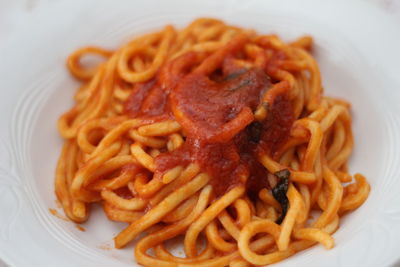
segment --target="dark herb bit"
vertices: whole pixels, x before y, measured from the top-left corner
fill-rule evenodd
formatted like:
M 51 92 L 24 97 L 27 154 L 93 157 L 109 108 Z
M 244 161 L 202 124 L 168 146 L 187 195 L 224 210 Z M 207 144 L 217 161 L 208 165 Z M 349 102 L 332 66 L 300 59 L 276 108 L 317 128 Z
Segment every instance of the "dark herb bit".
M 290 174 L 290 172 L 287 168 L 283 170 L 279 171 L 274 174 L 279 180 L 279 181 L 276 186 L 272 189 L 272 194 L 275 199 L 280 203 L 282 210 L 280 217 L 276 220 L 276 224 L 281 224 L 286 215 L 287 211 L 289 207 L 289 202 L 287 197 L 286 194 L 288 190 Z
M 245 69 L 241 69 L 228 75 L 224 78 L 224 81 L 227 81 L 232 80 L 237 78 L 246 72 L 247 72 L 247 69 L 243 68 Z
M 259 143 L 259 141 L 260 141 L 263 128 L 263 124 L 257 121 L 253 121 L 248 127 L 247 125 L 248 139 L 248 140 L 255 143 Z
M 275 173 L 274 174 L 276 177 L 282 180 L 283 179 L 287 179 L 287 182 L 290 177 L 290 171 L 288 169 L 284 169 Z
M 232 87 L 228 89 L 231 91 L 235 91 L 242 88 L 247 86 L 251 83 L 250 79 L 243 79 L 239 81 L 239 84 L 236 84 Z
M 224 79 L 223 81 L 228 83 L 233 80 L 238 81 L 230 85 L 233 87 L 228 88 L 230 92 L 231 91 L 235 91 L 247 86 L 250 85 L 251 81 L 250 77 L 242 76 L 249 70 L 245 69 L 239 69 L 241 70 L 237 70 L 237 71 L 227 75 Z

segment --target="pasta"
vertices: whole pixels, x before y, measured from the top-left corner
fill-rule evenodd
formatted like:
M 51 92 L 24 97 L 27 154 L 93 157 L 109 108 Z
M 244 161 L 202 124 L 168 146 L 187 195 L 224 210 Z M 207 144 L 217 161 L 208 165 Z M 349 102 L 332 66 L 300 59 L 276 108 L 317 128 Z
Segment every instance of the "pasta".
M 99 203 L 110 220 L 124 222 L 129 225 L 114 238 L 116 248 L 121 248 L 139 237 L 134 253 L 137 263 L 147 266 L 244 266 L 272 264 L 319 243 L 329 250 L 334 246 L 333 234 L 338 228 L 341 217 L 362 205 L 369 195 L 370 187 L 364 176 L 360 174 L 353 176 L 348 173 L 348 160 L 353 147 L 350 104 L 344 100 L 324 96 L 318 64 L 310 53 L 313 39 L 307 35 L 291 43 L 283 42 L 277 35 L 260 35 L 253 31 L 228 25 L 216 19 L 199 18 L 181 31 L 167 25 L 163 30 L 136 38 L 114 51 L 93 47 L 80 48 L 68 58 L 67 65 L 73 76 L 82 82 L 74 97 L 75 105 L 58 119 L 58 129 L 65 142 L 56 168 L 55 188 L 56 194 L 68 218 L 79 224 L 88 220 L 92 203 Z M 185 258 L 172 255 L 165 242 L 182 235 Z M 105 60 L 93 68 L 82 65 L 82 58 L 89 55 L 101 57 Z

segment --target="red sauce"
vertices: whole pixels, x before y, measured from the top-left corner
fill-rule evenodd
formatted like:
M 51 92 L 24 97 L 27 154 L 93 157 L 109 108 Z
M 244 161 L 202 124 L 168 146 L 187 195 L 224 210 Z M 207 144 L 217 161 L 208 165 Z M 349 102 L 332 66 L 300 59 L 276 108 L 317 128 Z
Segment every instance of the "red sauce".
M 260 123 L 258 140 L 254 140 L 254 127 L 248 125 L 253 121 L 243 125 L 233 133 L 234 138 L 217 142 L 210 141 L 224 125 L 237 116 L 242 109 L 247 107 L 254 111 L 258 105 L 262 94 L 270 87 L 270 82 L 264 71 L 257 69 L 251 69 L 229 81 L 215 82 L 202 75 L 188 75 L 172 93 L 175 100 L 175 107 L 189 119 L 189 123 L 179 121 L 188 135 L 184 146 L 174 152 L 162 154 L 156 158 L 157 169 L 162 172 L 180 164 L 186 165 L 190 162 L 198 162 L 204 171 L 210 174 L 213 178 L 209 183 L 213 185 L 216 195 L 221 195 L 231 188 L 243 182 L 240 177 L 244 174 L 250 175 L 246 183 L 249 196 L 255 196 L 261 188 L 268 187 L 267 177 L 268 171 L 256 160 L 256 150 L 260 146 L 272 153 L 276 151 L 287 139 L 293 119 L 291 103 L 287 101 L 285 96 L 278 96 L 269 111 L 269 115 L 265 121 Z
M 182 126 L 187 136 L 183 146 L 171 152 L 162 153 L 155 158 L 156 171 L 161 173 L 180 164 L 184 166 L 192 162 L 197 162 L 212 178 L 210 183 L 218 197 L 234 186 L 245 183 L 250 197 L 255 196 L 261 188 L 269 187 L 267 180 L 267 171 L 256 159 L 257 153 L 261 149 L 272 155 L 286 142 L 294 119 L 291 102 L 283 95 L 275 97 L 274 103 L 270 103 L 267 118 L 262 122 L 254 122 L 253 113 L 259 104 L 262 96 L 271 86 L 270 79 L 263 69 L 259 68 L 246 69 L 240 68 L 233 63 L 232 56 L 227 56 L 221 65 L 220 69 L 208 75 L 195 71 L 181 76 L 179 81 L 169 88 L 159 86 L 156 80 L 136 86 L 125 107 L 127 113 L 132 116 L 158 115 L 167 113 L 175 118 Z M 242 177 L 248 177 L 246 182 Z M 163 80 L 159 84 L 166 84 Z
M 86 231 L 86 229 L 80 225 L 76 224 L 75 226 L 79 231 L 84 232 Z
M 248 195 L 252 198 L 256 197 L 262 188 L 269 188 L 269 184 L 267 180 L 268 171 L 266 169 L 257 159 L 257 155 L 261 150 L 273 156 L 287 140 L 289 135 L 292 124 L 294 120 L 292 105 L 285 95 L 276 97 L 273 105 L 268 110 L 268 117 L 261 123 L 257 123 L 256 133 L 261 132 L 258 144 L 251 140 L 253 135 L 251 126 L 247 128 L 247 143 L 245 138 L 240 147 L 242 160 L 248 163 L 248 167 L 250 170 L 250 175 L 246 183 Z
M 162 89 L 158 82 L 157 78 L 144 83 L 139 83 L 135 85 L 131 94 L 127 100 L 124 107 L 125 113 L 132 117 L 152 118 L 157 117 L 171 117 L 168 99 L 168 93 Z
M 263 149 L 273 156 L 279 149 L 287 140 L 290 132 L 291 127 L 294 121 L 294 117 L 292 103 L 288 100 L 286 95 L 278 95 L 275 99 L 273 106 L 269 110 L 268 115 L 266 119 L 263 123 L 263 128 L 260 145 Z
M 120 197 L 125 199 L 129 199 L 133 198 L 133 196 L 131 192 L 128 188 L 129 187 L 123 187 L 116 189 L 114 192 Z
M 58 211 L 54 209 L 50 208 L 48 209 L 51 214 L 56 217 L 65 221 L 69 221 L 70 220 L 66 217 L 58 213 Z
M 155 80 L 150 80 L 150 81 L 143 83 L 139 83 L 135 84 L 135 85 L 132 92 L 129 97 L 125 103 L 125 113 L 132 117 L 136 117 L 140 114 L 142 103 L 145 98 L 148 94 L 149 92 L 155 84 Z
M 216 135 L 222 135 L 221 131 L 226 124 L 236 118 L 241 111 L 246 108 L 251 110 L 255 110 L 259 103 L 262 94 L 269 88 L 270 84 L 268 77 L 262 69 L 253 69 L 247 71 L 235 78 L 225 81 L 220 82 L 214 81 L 202 74 L 192 74 L 185 77 L 171 93 L 171 100 L 175 115 L 178 111 L 184 114 L 184 119 L 178 117 L 176 118 L 182 125 L 189 135 L 195 137 L 207 140 L 213 139 Z M 249 122 L 240 124 L 241 127 L 233 130 L 235 132 L 226 136 L 233 136 L 245 127 Z M 219 140 L 220 141 L 227 141 L 232 138 L 225 138 L 225 140 Z M 234 76 L 233 72 L 225 76 Z
M 240 182 L 240 174 L 247 173 L 247 168 L 242 164 L 239 152 L 236 146 L 232 141 L 225 143 L 207 143 L 201 139 L 191 138 L 187 138 L 185 144 L 181 147 L 171 152 L 160 154 L 155 160 L 157 171 L 163 172 L 178 165 L 186 165 L 191 162 L 198 162 L 203 170 L 213 177 L 210 182 L 213 186 L 214 190 L 217 195 L 221 195 L 227 190 Z

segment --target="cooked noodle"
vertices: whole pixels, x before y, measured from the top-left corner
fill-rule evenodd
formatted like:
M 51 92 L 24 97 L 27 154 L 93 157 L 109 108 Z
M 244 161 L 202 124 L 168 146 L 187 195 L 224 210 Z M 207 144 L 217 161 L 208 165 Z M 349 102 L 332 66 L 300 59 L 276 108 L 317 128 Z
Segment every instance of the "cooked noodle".
M 344 100 L 323 96 L 319 67 L 311 54 L 312 38 L 307 35 L 291 43 L 285 43 L 275 35 L 259 35 L 253 31 L 227 25 L 220 20 L 200 18 L 181 31 L 167 25 L 162 31 L 138 37 L 113 52 L 92 46 L 79 49 L 68 58 L 68 69 L 82 83 L 75 96 L 75 106 L 61 116 L 58 122 L 58 130 L 65 141 L 57 167 L 55 186 L 57 195 L 67 216 L 75 222 L 82 223 L 88 219 L 92 202 L 100 203 L 110 220 L 125 222 L 130 224 L 114 238 L 116 247 L 120 249 L 146 231 L 135 247 L 136 261 L 145 266 L 176 266 L 180 263 L 186 266 L 236 266 L 265 265 L 280 261 L 317 243 L 329 249 L 334 246 L 333 233 L 338 229 L 340 216 L 361 206 L 368 196 L 370 187 L 362 174 L 349 175 L 347 162 L 353 147 L 350 104 Z M 165 242 L 182 235 L 185 258 L 178 257 L 169 252 Z M 93 68 L 88 68 L 81 64 L 81 59 L 89 55 L 104 57 L 104 62 Z M 201 239 L 205 240 L 204 248 L 200 249 Z M 148 253 L 152 248 L 154 255 Z

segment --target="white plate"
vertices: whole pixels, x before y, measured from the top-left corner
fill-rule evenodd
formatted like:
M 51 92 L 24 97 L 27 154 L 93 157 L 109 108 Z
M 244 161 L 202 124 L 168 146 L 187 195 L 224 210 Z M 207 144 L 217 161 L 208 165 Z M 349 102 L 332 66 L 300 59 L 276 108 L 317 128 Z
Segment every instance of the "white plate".
M 55 125 L 57 117 L 72 105 L 71 97 L 77 86 L 65 69 L 65 58 L 77 48 L 89 44 L 113 48 L 136 35 L 158 29 L 169 22 L 181 27 L 200 15 L 217 17 L 240 26 L 254 28 L 261 33 L 277 33 L 285 39 L 292 39 L 305 33 L 313 34 L 316 42 L 316 56 L 321 68 L 326 95 L 345 97 L 353 103 L 354 128 L 356 145 L 350 166 L 352 172 L 363 172 L 368 178 L 372 187 L 371 195 L 363 206 L 342 220 L 340 229 L 335 233 L 336 247 L 327 252 L 318 245 L 281 262 L 280 266 L 387 266 L 399 258 L 400 234 L 400 123 L 399 116 L 400 52 L 400 20 L 365 2 L 285 1 L 243 1 L 227 0 L 219 1 L 205 0 L 194 2 L 174 0 L 164 1 L 76 1 L 58 0 L 35 6 L 28 6 L 23 22 L 15 26 L 12 33 L 0 46 L 0 120 L 2 127 L 0 131 L 0 257 L 11 266 L 109 266 L 134 266 L 132 246 L 122 250 L 112 249 L 112 238 L 124 225 L 108 221 L 99 209 L 95 208 L 89 222 L 84 225 L 86 232 L 79 231 L 74 224 L 51 215 L 48 209 L 56 207 L 53 185 L 53 176 L 62 141 L 58 136 Z M 26 2 L 34 5 L 35 1 Z

